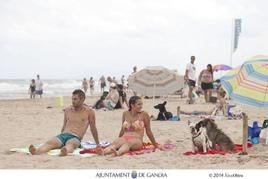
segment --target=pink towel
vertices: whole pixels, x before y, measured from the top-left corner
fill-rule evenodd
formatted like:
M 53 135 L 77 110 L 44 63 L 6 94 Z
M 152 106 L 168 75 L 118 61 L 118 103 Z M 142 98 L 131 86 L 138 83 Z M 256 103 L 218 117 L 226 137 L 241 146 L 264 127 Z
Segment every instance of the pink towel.
M 201 155 L 216 154 L 222 155 L 236 153 L 242 152 L 243 148 L 242 149 L 242 144 L 235 144 L 235 149 L 232 151 L 225 151 L 215 150 L 211 150 L 205 153 L 206 152 L 193 152 L 189 151 L 182 154 L 187 156 L 191 155 L 195 155 L 199 154 Z M 248 143 L 248 148 L 251 148 L 253 145 L 254 144 Z

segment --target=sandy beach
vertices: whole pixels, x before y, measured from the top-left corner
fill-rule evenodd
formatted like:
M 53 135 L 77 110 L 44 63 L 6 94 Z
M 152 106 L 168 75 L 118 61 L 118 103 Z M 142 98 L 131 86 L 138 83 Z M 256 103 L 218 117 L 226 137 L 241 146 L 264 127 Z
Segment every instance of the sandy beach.
M 7 151 L 11 148 L 18 147 L 25 147 L 31 144 L 39 144 L 58 134 L 62 126 L 63 118 L 63 108 L 71 104 L 71 97 L 64 97 L 64 107 L 55 107 L 55 98 L 12 100 L 0 100 L 0 119 L 1 123 L 0 164 L 0 169 L 102 169 L 185 169 L 268 169 L 268 145 L 258 144 L 248 150 L 248 155 L 242 156 L 237 154 L 217 155 L 206 155 L 184 156 L 183 153 L 191 150 L 191 138 L 187 123 L 188 118 L 182 117 L 180 121 L 151 121 L 152 130 L 156 139 L 160 143 L 171 143 L 176 144 L 175 148 L 169 151 L 157 151 L 152 153 L 132 156 L 126 155 L 120 157 L 112 158 L 108 156 L 94 156 L 87 158 L 76 156 L 59 157 L 46 155 L 34 156 L 21 153 L 12 153 Z M 108 141 L 112 142 L 118 135 L 120 129 L 122 112 L 127 108 L 121 110 L 109 111 L 98 110 L 96 113 L 97 127 L 99 134 L 100 141 Z M 215 122 L 235 143 L 242 144 L 242 120 L 233 120 L 223 119 Z M 204 104 L 203 99 L 199 99 L 194 105 L 186 105 L 185 99 L 176 98 L 168 99 L 167 109 L 175 115 L 177 106 L 181 106 L 181 109 L 188 111 L 195 110 L 207 110 L 212 108 L 214 104 Z M 249 125 L 252 125 L 252 121 L 257 120 L 261 126 L 262 121 L 268 117 L 268 111 L 246 106 L 242 106 L 243 110 L 247 113 L 250 118 Z M 144 110 L 157 117 L 157 111 L 153 108 L 153 99 L 144 99 Z M 86 104 L 92 105 L 98 99 L 95 97 L 87 97 Z M 83 140 L 86 141 L 93 139 L 89 129 Z M 156 99 L 154 103 L 157 104 L 165 99 Z M 145 134 L 144 141 L 149 141 Z M 196 118 L 195 120 L 201 120 Z

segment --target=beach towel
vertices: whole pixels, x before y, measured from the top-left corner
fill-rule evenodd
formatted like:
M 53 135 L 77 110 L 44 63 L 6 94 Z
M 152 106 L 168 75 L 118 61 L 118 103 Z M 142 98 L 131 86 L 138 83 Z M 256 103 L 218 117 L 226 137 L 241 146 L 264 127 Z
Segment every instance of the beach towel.
M 188 156 L 193 155 L 198 155 L 196 154 L 203 155 L 212 155 L 216 154 L 221 155 L 232 154 L 242 152 L 243 148 L 242 149 L 242 144 L 235 144 L 235 149 L 232 151 L 225 151 L 215 150 L 211 150 L 205 153 L 206 152 L 195 152 L 189 151 L 182 154 Z M 247 144 L 249 149 L 250 148 L 254 145 L 250 143 Z
M 133 151 L 129 151 L 129 152 L 125 154 L 127 155 L 139 155 L 147 153 L 155 152 L 155 150 L 154 146 L 150 143 L 148 142 L 143 144 L 143 148 L 140 150 Z M 96 148 L 93 148 L 89 149 L 85 149 L 81 151 L 80 150 L 80 154 L 91 153 L 96 154 Z M 173 144 L 164 144 L 162 145 L 163 147 L 163 151 L 174 149 L 173 148 L 177 145 Z
M 89 141 L 83 141 L 82 140 L 81 145 L 83 147 L 75 149 L 73 153 L 68 153 L 68 155 L 75 156 L 80 156 L 85 157 L 94 156 L 93 154 L 89 153 L 88 153 L 81 155 L 81 153 L 80 152 L 85 149 L 91 149 L 96 148 L 96 146 L 95 142 Z M 20 148 L 13 148 L 8 151 L 10 152 L 14 152 L 30 154 L 28 147 L 22 147 Z M 52 156 L 56 156 L 60 154 L 60 149 L 53 149 L 55 150 L 50 150 L 47 154 Z M 103 141 L 99 144 L 103 147 L 105 147 L 111 144 L 109 143 L 111 142 Z M 43 144 L 38 144 L 40 145 L 34 145 L 37 147 L 41 146 Z

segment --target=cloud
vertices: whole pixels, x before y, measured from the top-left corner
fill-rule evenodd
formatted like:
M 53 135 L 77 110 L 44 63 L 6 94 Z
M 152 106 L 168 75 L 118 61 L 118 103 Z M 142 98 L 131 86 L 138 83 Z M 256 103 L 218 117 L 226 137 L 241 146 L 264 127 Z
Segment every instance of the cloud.
M 169 0 L 165 1 L 159 0 L 103 0 L 97 1 L 77 0 L 55 0 L 43 1 L 39 0 L 11 1 L 0 1 L 0 64 L 3 69 L 0 73 L 1 78 L 13 78 L 22 77 L 29 78 L 36 70 L 43 73 L 42 77 L 59 78 L 63 77 L 80 78 L 86 74 L 91 73 L 96 75 L 112 73 L 119 75 L 128 73 L 135 64 L 140 68 L 151 65 L 161 65 L 171 68 L 177 68 L 180 73 L 184 73 L 185 66 L 189 61 L 191 55 L 197 55 L 197 68 L 201 70 L 208 63 L 228 63 L 230 56 L 230 51 L 232 19 L 236 17 L 242 18 L 242 31 L 239 43 L 239 48 L 233 57 L 235 63 L 241 63 L 248 56 L 260 53 L 266 54 L 268 50 L 266 46 L 268 25 L 266 9 L 268 2 L 259 0 L 255 1 L 245 0 L 202 0 L 198 1 L 190 0 L 185 1 Z

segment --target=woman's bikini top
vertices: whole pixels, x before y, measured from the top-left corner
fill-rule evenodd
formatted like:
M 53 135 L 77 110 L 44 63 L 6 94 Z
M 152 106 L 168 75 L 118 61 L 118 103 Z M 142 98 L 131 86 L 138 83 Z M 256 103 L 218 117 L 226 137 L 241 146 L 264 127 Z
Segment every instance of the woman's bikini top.
M 132 123 L 126 119 L 125 120 L 123 123 L 123 128 L 125 132 L 132 132 L 136 131 L 137 132 L 142 132 L 143 134 L 144 128 L 144 123 L 141 117 L 141 114 L 138 114 L 138 119 L 136 120 Z

